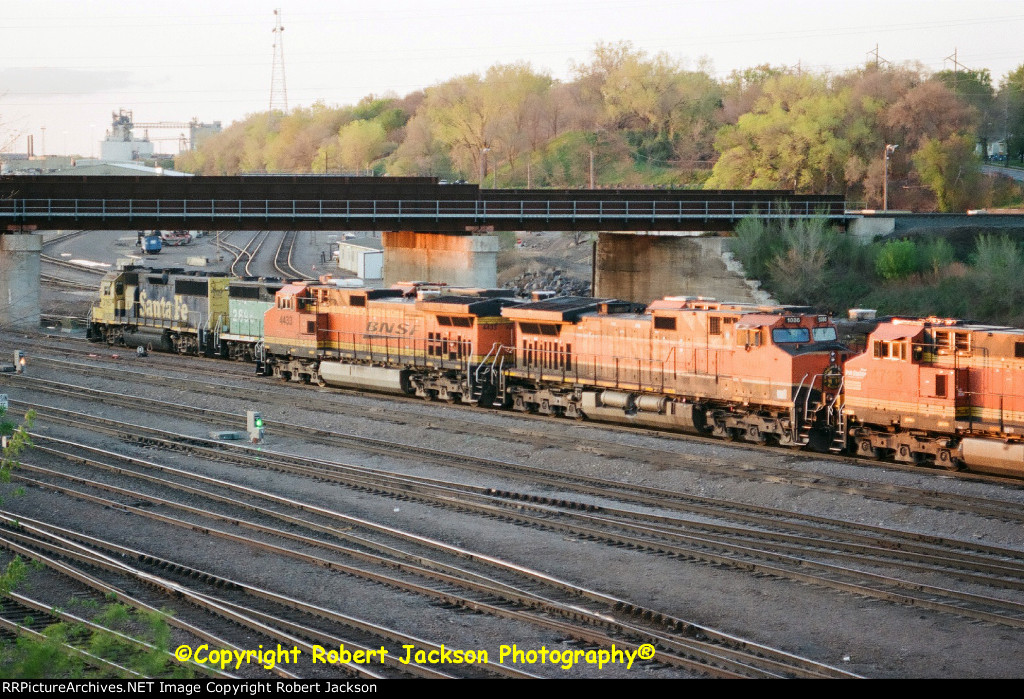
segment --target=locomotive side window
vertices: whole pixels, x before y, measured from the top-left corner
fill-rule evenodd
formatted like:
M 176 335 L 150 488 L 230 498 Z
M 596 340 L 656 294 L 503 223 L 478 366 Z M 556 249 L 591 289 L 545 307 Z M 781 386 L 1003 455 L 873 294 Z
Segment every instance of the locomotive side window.
M 761 342 L 761 333 L 759 329 L 742 329 L 737 331 L 737 346 L 754 347 L 760 346 Z
M 907 359 L 907 343 L 901 342 L 874 341 L 874 356 L 878 358 Z
M 351 296 L 349 305 L 355 307 L 366 307 L 366 296 Z
M 721 317 L 713 316 L 709 318 L 709 335 L 721 335 Z
M 315 321 L 307 321 L 307 327 L 306 334 L 312 334 L 316 332 L 316 326 Z
M 953 350 L 959 353 L 963 353 L 970 352 L 970 333 L 966 332 L 942 331 L 935 331 L 935 343 L 940 349 L 940 354 L 944 354 L 941 349 Z
M 1015 342 L 1015 355 L 1014 353 L 1015 358 L 1024 358 L 1024 342 Z
M 947 397 L 947 375 L 936 375 L 935 382 L 935 396 L 944 398 Z
M 473 327 L 473 318 L 465 317 L 451 317 L 451 325 L 458 327 Z
M 452 326 L 452 318 L 448 316 L 437 316 L 438 324 L 442 326 Z
M 955 332 L 954 337 L 955 349 L 959 352 L 970 352 L 970 334 L 965 332 Z
M 654 316 L 654 328 L 661 330 L 676 330 L 676 318 L 674 317 Z

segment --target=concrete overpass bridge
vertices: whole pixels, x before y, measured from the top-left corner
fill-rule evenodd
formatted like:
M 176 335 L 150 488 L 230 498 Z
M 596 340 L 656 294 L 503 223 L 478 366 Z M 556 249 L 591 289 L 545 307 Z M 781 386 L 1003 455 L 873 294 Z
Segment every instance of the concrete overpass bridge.
M 151 176 L 0 176 L 0 245 L 0 326 L 34 314 L 3 312 L 5 298 L 38 288 L 40 238 L 16 234 L 51 229 L 139 230 L 143 229 L 384 231 L 386 282 L 402 279 L 435 279 L 456 285 L 495 286 L 498 243 L 493 231 L 582 230 L 600 232 L 594 256 L 594 293 L 640 301 L 682 291 L 669 282 L 688 260 L 696 260 L 691 242 L 677 236 L 698 231 L 729 231 L 743 218 L 782 219 L 820 217 L 844 226 L 849 220 L 841 196 L 798 195 L 788 191 L 627 189 L 561 190 L 541 189 L 493 190 L 466 184 L 441 184 L 434 178 L 361 178 L 328 176 L 155 177 Z

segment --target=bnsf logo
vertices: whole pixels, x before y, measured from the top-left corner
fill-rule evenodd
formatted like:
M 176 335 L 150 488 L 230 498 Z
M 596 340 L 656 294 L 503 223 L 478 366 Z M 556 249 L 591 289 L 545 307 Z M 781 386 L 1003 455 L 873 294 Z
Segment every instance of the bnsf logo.
M 393 323 L 373 321 L 368 321 L 366 327 L 366 333 L 377 333 L 391 335 L 414 335 L 416 328 L 415 323 Z

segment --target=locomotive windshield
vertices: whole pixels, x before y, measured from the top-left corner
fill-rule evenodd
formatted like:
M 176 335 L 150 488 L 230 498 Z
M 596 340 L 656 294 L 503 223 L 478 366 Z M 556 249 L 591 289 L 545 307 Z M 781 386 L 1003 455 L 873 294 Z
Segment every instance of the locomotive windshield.
M 800 327 L 798 328 L 778 328 L 772 330 L 772 336 L 773 342 L 777 344 L 810 342 L 810 331 L 808 328 Z
M 829 341 L 837 341 L 837 332 L 835 327 L 818 327 L 813 329 L 813 337 L 814 341 L 822 342 Z

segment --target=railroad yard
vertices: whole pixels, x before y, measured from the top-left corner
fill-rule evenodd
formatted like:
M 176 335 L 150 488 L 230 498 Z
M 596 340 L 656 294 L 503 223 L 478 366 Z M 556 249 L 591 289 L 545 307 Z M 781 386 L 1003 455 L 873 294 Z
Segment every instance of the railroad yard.
M 172 612 L 172 648 L 300 649 L 297 659 L 268 669 L 255 660 L 224 670 L 238 677 L 523 677 L 576 678 L 833 677 L 1018 677 L 1024 637 L 1024 489 L 1018 483 L 799 452 L 289 383 L 257 376 L 246 363 L 151 353 L 92 344 L 55 325 L 38 336 L 0 332 L 0 355 L 23 349 L 29 359 L 24 374 L 0 374 L 13 417 L 35 409 L 34 448 L 24 453 L 0 504 L 5 513 L 0 560 L 5 566 L 15 551 L 42 561 L 0 616 L 54 620 L 53 607 L 85 619 L 113 590 L 126 605 Z M 49 242 L 43 250 L 43 307 L 58 316 L 84 316 L 103 272 L 135 247 L 121 232 L 100 231 Z M 312 277 L 322 273 L 331 242 L 325 233 L 236 232 L 221 237 L 221 260 L 208 268 L 238 274 Z M 209 236 L 144 260 L 151 267 L 183 266 L 187 256 L 218 257 L 215 239 Z M 259 410 L 267 423 L 264 443 L 214 438 L 211 433 L 245 430 L 246 410 Z M 365 662 L 313 662 L 318 648 L 375 651 Z

